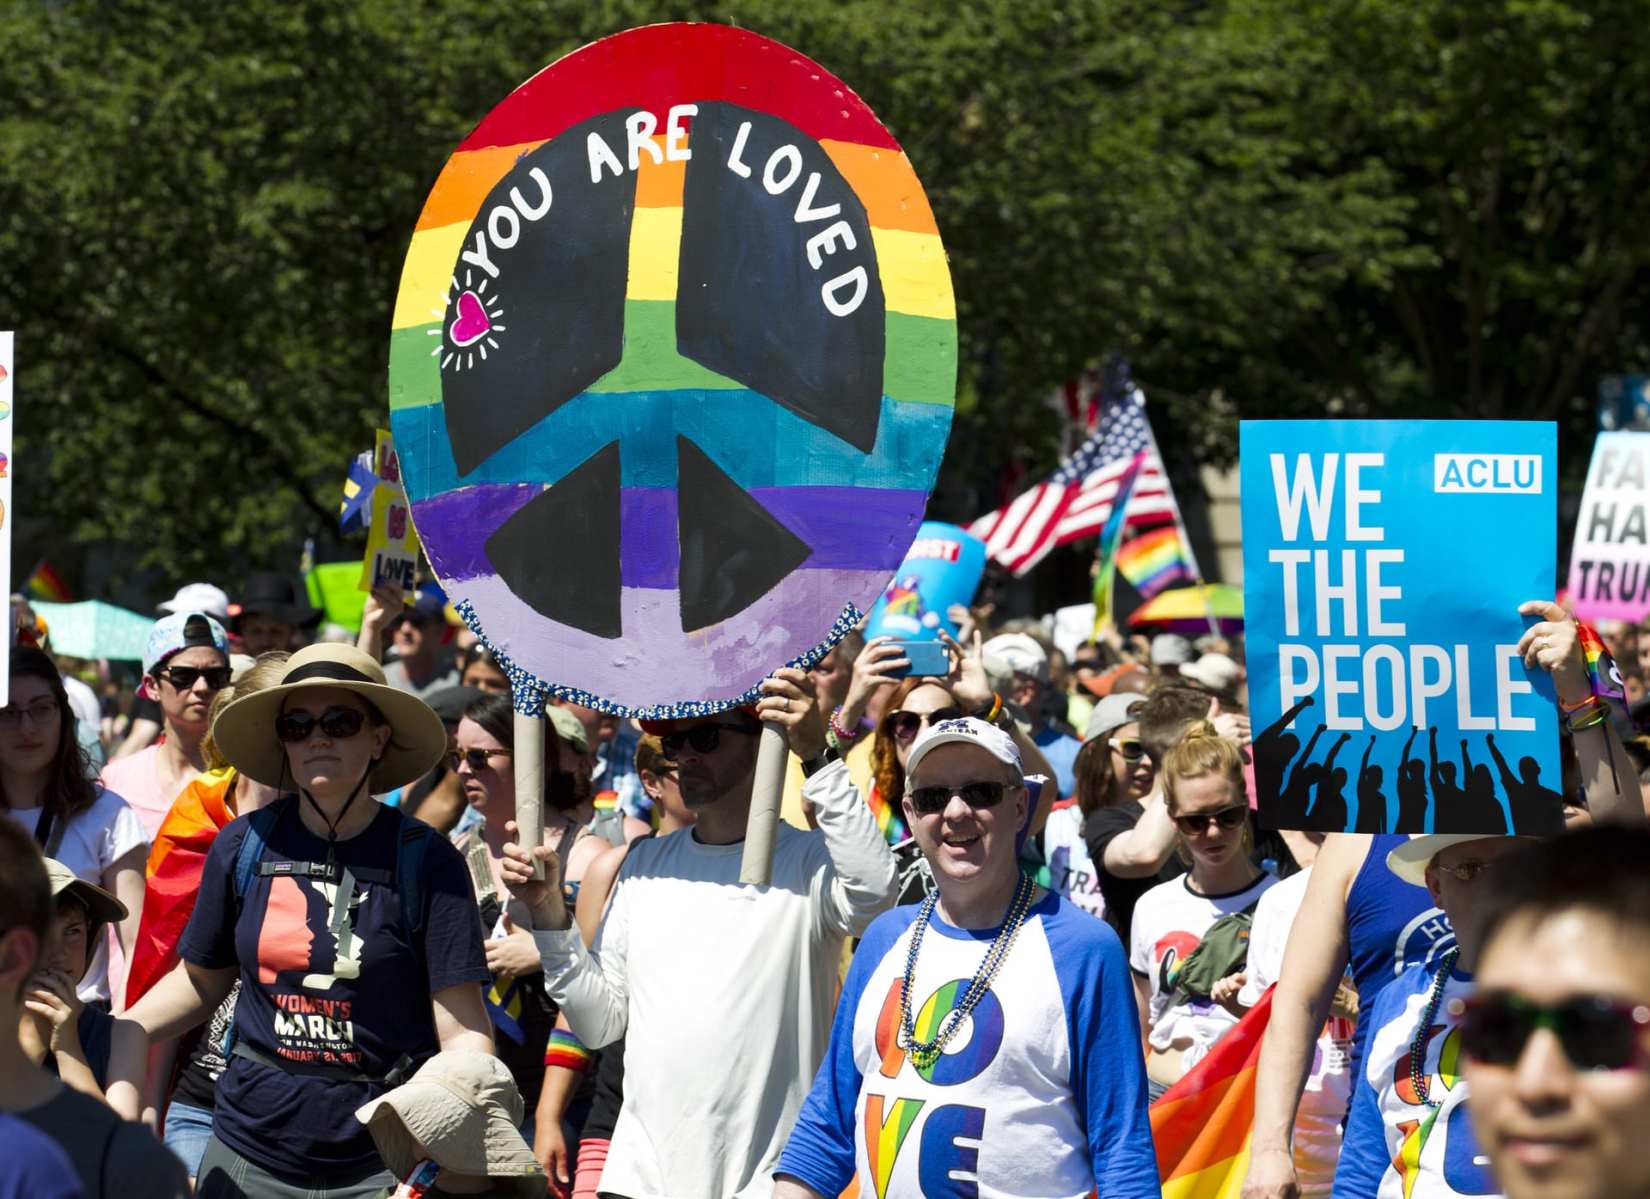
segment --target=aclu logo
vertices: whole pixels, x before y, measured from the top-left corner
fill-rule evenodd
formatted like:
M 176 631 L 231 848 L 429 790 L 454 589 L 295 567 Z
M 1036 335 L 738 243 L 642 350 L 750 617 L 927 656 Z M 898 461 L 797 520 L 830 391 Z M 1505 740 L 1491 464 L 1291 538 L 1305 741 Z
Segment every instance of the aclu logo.
M 1542 462 L 1540 454 L 1492 454 L 1442 453 L 1434 455 L 1434 493 L 1450 493 L 1539 494 L 1542 490 Z

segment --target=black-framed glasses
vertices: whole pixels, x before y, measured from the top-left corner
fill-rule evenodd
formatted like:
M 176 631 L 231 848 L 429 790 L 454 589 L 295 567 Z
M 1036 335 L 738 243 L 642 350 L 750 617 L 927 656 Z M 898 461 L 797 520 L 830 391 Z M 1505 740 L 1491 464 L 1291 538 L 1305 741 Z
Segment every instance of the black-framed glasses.
M 1229 830 L 1237 828 L 1247 819 L 1249 810 L 1245 805 L 1234 805 L 1209 812 L 1173 816 L 1172 820 L 1181 834 L 1189 836 L 1203 832 L 1211 820 L 1222 830 Z
M 1518 1062 L 1530 1037 L 1541 1027 L 1553 1031 L 1572 1066 L 1582 1070 L 1611 1071 L 1646 1068 L 1650 1061 L 1642 1036 L 1650 1021 L 1650 1007 L 1596 995 L 1575 996 L 1553 1005 L 1542 1005 L 1509 991 L 1487 991 L 1463 1000 L 1452 1000 L 1448 1010 L 1460 1020 L 1461 1049 L 1469 1058 L 1495 1066 L 1513 1066 Z
M 497 755 L 511 757 L 513 750 L 501 747 L 492 749 L 473 748 L 465 751 L 452 751 L 447 756 L 447 766 L 456 773 L 461 764 L 468 764 L 472 773 L 478 773 L 488 767 L 490 757 Z
M 961 798 L 972 810 L 988 809 L 1001 803 L 1013 784 L 992 780 L 978 780 L 954 786 L 937 785 L 914 788 L 909 793 L 912 806 L 918 815 L 928 816 L 943 812 L 954 795 Z
M 1143 743 L 1139 739 L 1130 738 L 1126 739 L 1113 739 L 1110 743 L 1111 747 L 1127 762 L 1137 762 L 1146 757 L 1146 751 Z
M 57 720 L 61 709 L 54 699 L 42 699 L 21 708 L 11 705 L 0 707 L 0 727 L 15 728 L 25 723 L 33 727 L 44 727 Z
M 754 735 L 756 729 L 749 725 L 725 723 L 701 723 L 686 729 L 665 734 L 660 737 L 660 745 L 666 757 L 674 760 L 679 757 L 684 747 L 690 747 L 698 754 L 714 753 L 721 743 L 721 736 L 724 731 L 745 735 Z
M 366 714 L 358 709 L 337 706 L 328 708 L 318 717 L 303 710 L 281 713 L 275 720 L 275 730 L 279 741 L 289 743 L 306 741 L 318 727 L 325 736 L 335 740 L 347 739 L 359 734 L 366 721 Z
M 186 666 L 169 666 L 155 671 L 157 677 L 165 679 L 178 691 L 186 691 L 192 689 L 197 681 L 204 678 L 209 688 L 217 691 L 231 682 L 231 669 L 227 666 L 194 667 Z
M 961 718 L 964 714 L 958 707 L 949 706 L 926 713 L 897 710 L 888 714 L 886 718 L 891 732 L 895 739 L 902 744 L 913 741 L 925 725 L 932 726 L 946 720 Z

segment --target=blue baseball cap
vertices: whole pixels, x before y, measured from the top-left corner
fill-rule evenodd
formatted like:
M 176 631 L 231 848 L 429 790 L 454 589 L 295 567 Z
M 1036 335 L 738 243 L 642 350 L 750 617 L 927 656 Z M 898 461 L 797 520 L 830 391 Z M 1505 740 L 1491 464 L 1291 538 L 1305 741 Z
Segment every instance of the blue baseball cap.
M 229 647 L 227 634 L 222 624 L 202 610 L 173 613 L 157 621 L 149 633 L 142 660 L 143 674 L 151 675 L 173 655 L 187 648 L 200 647 L 212 648 L 221 654 L 225 663 L 229 662 Z

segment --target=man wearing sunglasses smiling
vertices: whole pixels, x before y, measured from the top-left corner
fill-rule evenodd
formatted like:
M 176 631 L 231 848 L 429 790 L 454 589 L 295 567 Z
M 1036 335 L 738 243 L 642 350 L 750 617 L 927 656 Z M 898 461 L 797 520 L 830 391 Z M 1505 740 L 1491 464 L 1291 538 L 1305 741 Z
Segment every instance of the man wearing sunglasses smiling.
M 149 636 L 143 661 L 144 689 L 162 708 L 164 738 L 160 743 L 107 764 L 99 778 L 103 786 L 123 797 L 141 820 L 151 840 L 180 792 L 206 771 L 201 746 L 209 727 L 209 710 L 212 699 L 230 680 L 227 634 L 222 625 L 202 611 L 173 613 L 156 622 Z
M 1509 1199 L 1643 1199 L 1650 1194 L 1650 831 L 1594 826 L 1533 846 L 1508 861 L 1486 882 L 1477 993 L 1462 1006 L 1461 1040 L 1474 1123 L 1499 1183 Z
M 979 719 L 954 717 L 924 731 L 910 750 L 904 808 L 913 835 L 933 870 L 936 893 L 881 916 L 865 934 L 844 985 L 829 1048 L 775 1173 L 774 1199 L 822 1199 L 840 1194 L 857 1172 L 885 1199 L 945 1193 L 1116 1199 L 1157 1199 L 1161 1192 L 1147 1116 L 1146 1084 L 1129 969 L 1116 933 L 1056 893 L 1039 888 L 1019 868 L 1017 854 L 1035 798 L 1015 744 L 1004 731 Z
M 1370 1021 L 1370 1033 L 1357 1075 L 1332 1193 L 1333 1199 L 1359 1199 L 1400 1195 L 1415 1199 L 1498 1194 L 1467 1103 L 1471 1088 L 1459 1069 L 1464 1042 L 1461 1005 L 1474 993 L 1480 946 L 1479 927 L 1492 902 L 1489 880 L 1506 872 L 1505 860 L 1531 841 L 1525 838 L 1472 834 L 1414 835 L 1387 853 L 1387 867 L 1403 881 L 1424 886 L 1456 931 L 1456 946 L 1433 959 L 1408 966 L 1359 1016 Z

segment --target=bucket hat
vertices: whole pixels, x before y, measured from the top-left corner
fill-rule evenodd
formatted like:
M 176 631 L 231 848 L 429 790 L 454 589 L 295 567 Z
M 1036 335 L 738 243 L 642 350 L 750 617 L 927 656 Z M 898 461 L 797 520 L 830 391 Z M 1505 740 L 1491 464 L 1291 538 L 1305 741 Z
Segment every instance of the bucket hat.
M 454 1175 L 505 1183 L 524 1196 L 544 1196 L 548 1178 L 518 1130 L 524 1114 L 523 1102 L 507 1067 L 493 1055 L 474 1051 L 445 1051 L 432 1056 L 408 1081 L 358 1109 L 355 1116 L 369 1128 L 384 1164 L 402 1180 L 426 1157 L 441 1167 L 436 1186 Z
M 211 735 L 222 756 L 240 772 L 267 786 L 282 787 L 290 780 L 285 750 L 275 734 L 275 719 L 291 696 L 306 689 L 335 688 L 350 691 L 376 706 L 392 730 L 391 740 L 368 778 L 372 792 L 386 793 L 417 779 L 430 770 L 447 750 L 447 732 L 439 716 L 420 698 L 387 684 L 380 664 L 354 646 L 320 642 L 297 651 L 288 660 L 279 684 L 236 698 L 221 711 L 213 722 Z

